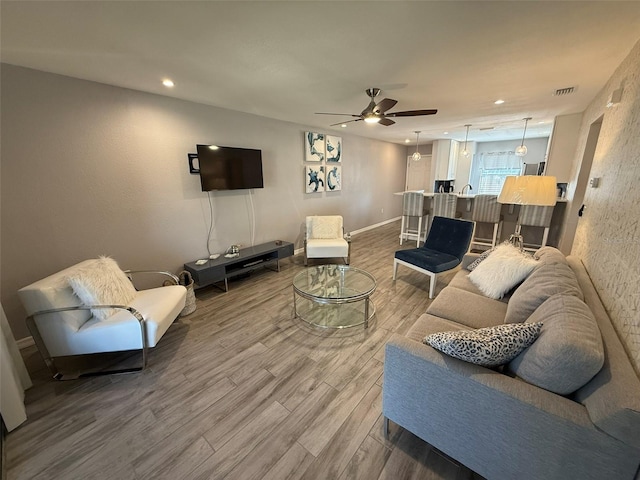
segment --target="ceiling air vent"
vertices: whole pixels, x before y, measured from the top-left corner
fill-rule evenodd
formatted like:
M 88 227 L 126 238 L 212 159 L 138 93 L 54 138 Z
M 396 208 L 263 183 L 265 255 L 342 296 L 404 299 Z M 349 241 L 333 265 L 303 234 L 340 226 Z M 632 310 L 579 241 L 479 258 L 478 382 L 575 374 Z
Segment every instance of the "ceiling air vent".
M 484 128 L 479 128 L 480 131 L 492 130 L 496 127 L 482 127 Z
M 575 87 L 564 87 L 566 88 L 561 88 L 554 91 L 553 96 L 562 96 L 571 94 L 575 91 Z

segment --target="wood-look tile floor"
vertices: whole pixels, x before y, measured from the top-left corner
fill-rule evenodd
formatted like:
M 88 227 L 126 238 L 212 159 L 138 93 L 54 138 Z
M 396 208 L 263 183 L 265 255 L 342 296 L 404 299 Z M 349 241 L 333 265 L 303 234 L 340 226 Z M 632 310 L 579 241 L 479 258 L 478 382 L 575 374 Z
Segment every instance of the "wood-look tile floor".
M 266 479 L 273 480 L 296 479 L 477 479 L 476 475 L 442 455 L 414 435 L 393 424 L 388 441 L 382 435 L 381 401 L 384 346 L 393 333 L 404 334 L 428 306 L 428 277 L 401 267 L 398 281 L 392 282 L 393 252 L 398 249 L 399 221 L 353 237 L 351 265 L 372 273 L 378 282 L 373 298 L 377 310 L 368 330 L 358 327 L 344 331 L 318 331 L 293 318 L 291 278 L 304 268 L 301 255 L 282 261 L 280 273 L 261 269 L 246 278 L 231 282 L 228 294 L 210 286 L 197 291 L 197 312 L 177 320 L 150 354 L 148 370 L 136 374 L 104 376 L 67 382 L 53 381 L 34 347 L 22 351 L 35 384 L 26 393 L 28 421 L 6 437 L 7 479 Z

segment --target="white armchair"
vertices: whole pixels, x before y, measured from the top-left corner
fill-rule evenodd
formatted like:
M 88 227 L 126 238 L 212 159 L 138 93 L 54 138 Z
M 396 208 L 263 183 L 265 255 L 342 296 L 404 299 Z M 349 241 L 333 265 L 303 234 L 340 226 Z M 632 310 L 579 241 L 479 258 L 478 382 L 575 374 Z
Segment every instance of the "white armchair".
M 56 379 L 68 379 L 59 372 L 54 362 L 54 357 L 134 350 L 142 350 L 142 367 L 100 373 L 119 373 L 144 369 L 147 362 L 148 348 L 154 347 L 185 306 L 186 288 L 180 285 L 176 276 L 167 272 L 145 272 L 121 271 L 113 259 L 102 257 L 98 259 L 87 260 L 38 281 L 19 290 L 18 295 L 28 314 L 27 325 L 42 356 Z M 168 277 L 174 285 L 137 291 L 132 282 L 134 274 L 147 274 L 152 273 Z
M 335 216 L 307 216 L 304 245 L 305 265 L 308 265 L 308 258 L 343 258 L 347 266 L 350 262 L 350 249 L 351 245 L 350 240 L 344 239 L 343 216 L 333 215 Z

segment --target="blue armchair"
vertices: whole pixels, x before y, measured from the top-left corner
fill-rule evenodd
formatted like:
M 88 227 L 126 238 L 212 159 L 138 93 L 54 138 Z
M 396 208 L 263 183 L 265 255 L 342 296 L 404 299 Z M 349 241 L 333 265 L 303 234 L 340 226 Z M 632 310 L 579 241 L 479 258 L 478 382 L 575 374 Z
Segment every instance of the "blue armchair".
M 456 268 L 462 261 L 464 255 L 468 251 L 473 234 L 475 223 L 470 221 L 435 216 L 425 244 L 420 248 L 396 251 L 394 260 L 393 279 L 396 280 L 398 264 L 401 264 L 425 274 L 430 277 L 429 299 L 434 297 L 436 281 L 438 275 Z

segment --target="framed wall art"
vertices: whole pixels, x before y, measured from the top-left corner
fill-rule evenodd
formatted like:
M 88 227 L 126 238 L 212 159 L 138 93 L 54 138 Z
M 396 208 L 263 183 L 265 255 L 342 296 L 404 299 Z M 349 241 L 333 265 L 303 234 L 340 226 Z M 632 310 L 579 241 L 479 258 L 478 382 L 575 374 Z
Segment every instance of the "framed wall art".
M 325 191 L 325 169 L 324 165 L 306 165 L 305 168 L 305 189 L 306 193 L 316 193 Z
M 323 133 L 305 132 L 305 162 L 323 162 L 325 158 L 325 136 Z

